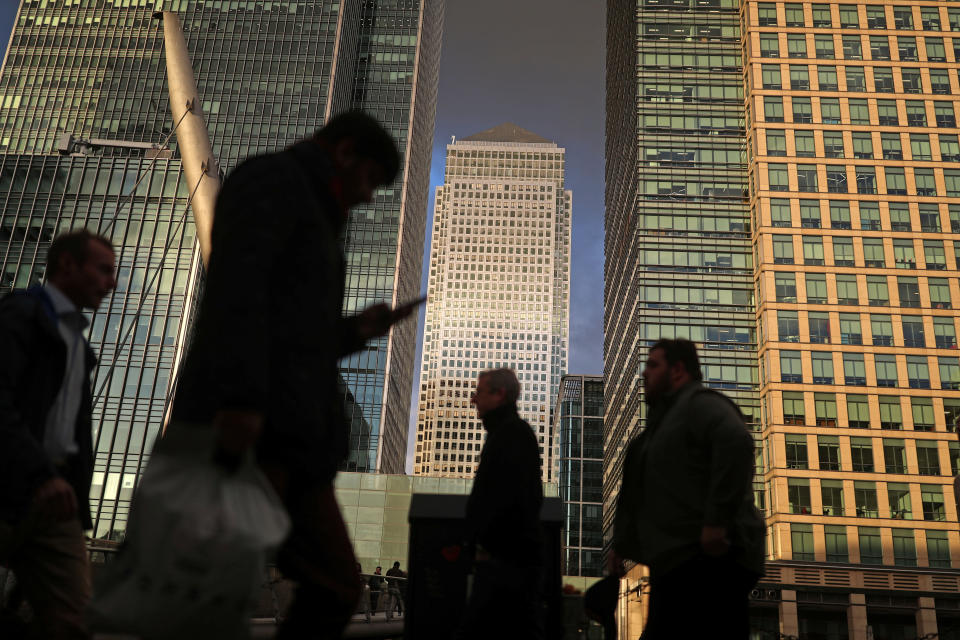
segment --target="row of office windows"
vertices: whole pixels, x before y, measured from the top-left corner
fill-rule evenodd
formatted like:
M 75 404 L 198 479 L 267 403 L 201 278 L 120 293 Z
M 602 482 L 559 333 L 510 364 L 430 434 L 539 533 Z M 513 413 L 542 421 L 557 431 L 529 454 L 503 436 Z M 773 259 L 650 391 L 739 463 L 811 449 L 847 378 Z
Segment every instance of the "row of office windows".
M 818 311 L 800 311 L 780 309 L 776 311 L 776 341 L 790 343 L 864 345 L 867 338 L 873 346 L 899 346 L 914 348 L 956 349 L 955 317 L 951 316 L 890 315 L 886 314 L 834 313 Z
M 934 441 L 897 439 L 893 438 L 845 437 L 826 435 L 787 433 L 784 437 L 786 468 L 798 470 L 818 469 L 822 471 L 847 471 L 859 473 L 884 473 L 890 475 L 926 475 L 930 476 L 951 475 L 956 465 L 960 449 L 954 442 L 949 450 L 951 466 L 945 472 L 940 460 L 940 446 Z M 843 515 L 842 501 L 824 499 L 823 503 L 841 507 L 831 513 L 824 515 Z M 941 485 L 931 485 L 930 493 L 942 493 Z M 875 444 L 881 456 L 874 456 Z
M 792 555 L 793 560 L 849 563 L 851 557 L 849 544 L 858 544 L 859 563 L 867 565 L 891 564 L 897 566 L 918 567 L 917 548 L 917 534 L 923 535 L 920 544 L 926 545 L 927 567 L 948 568 L 952 567 L 948 534 L 944 531 L 928 530 L 917 530 L 902 528 L 884 529 L 891 537 L 891 544 L 887 545 L 886 558 L 884 553 L 883 536 L 879 527 L 848 527 L 841 525 L 817 525 L 801 523 L 790 523 Z M 823 536 L 824 544 L 815 547 L 815 533 Z
M 865 285 L 862 289 L 866 294 L 866 301 L 869 306 L 897 306 L 905 308 L 925 308 L 948 309 L 952 306 L 949 281 L 945 278 L 920 278 L 912 276 L 896 277 L 896 299 L 891 302 L 888 275 L 869 275 L 813 273 L 804 273 L 805 296 L 798 296 L 797 280 L 795 272 L 774 272 L 774 302 L 797 303 L 801 298 L 808 304 L 862 305 L 860 282 Z M 762 303 L 764 290 L 761 286 L 757 298 Z M 926 287 L 921 291 L 921 280 L 926 281 Z
M 870 481 L 848 481 L 824 479 L 788 478 L 788 508 L 791 514 L 817 514 L 811 503 L 811 483 L 820 485 L 821 515 L 866 518 L 884 518 L 938 522 L 947 521 L 943 487 L 939 485 L 880 482 L 880 495 L 886 490 L 888 501 L 886 505 L 879 504 L 877 483 Z M 851 488 L 854 500 L 848 500 Z M 914 492 L 919 495 L 911 497 Z
M 929 357 L 925 355 L 899 355 L 888 353 L 859 353 L 819 351 L 782 350 L 778 352 L 779 381 L 783 383 L 826 385 L 865 386 L 885 388 L 895 388 L 960 390 L 960 360 L 956 357 Z M 938 373 L 938 379 L 931 380 L 931 367 Z
M 825 257 L 830 254 L 832 266 L 880 268 L 943 270 L 960 268 L 960 242 L 953 242 L 954 253 L 948 263 L 943 240 L 923 240 L 907 238 L 866 238 L 845 236 L 791 235 L 773 234 L 772 238 L 772 255 L 774 264 L 797 264 L 801 255 L 804 265 L 822 265 L 829 264 Z M 917 251 L 922 247 L 922 255 Z
M 767 180 L 765 186 L 761 180 L 758 188 L 773 191 L 789 191 L 811 193 L 855 193 L 867 195 L 914 195 L 924 197 L 960 197 L 960 170 L 929 168 L 862 165 L 833 165 L 770 163 L 763 163 Z
M 854 393 L 841 394 L 838 402 L 837 394 L 829 392 L 778 391 L 766 393 L 767 424 L 781 420 L 784 425 L 799 426 L 838 427 L 856 429 L 877 428 L 883 430 L 929 432 L 957 431 L 960 418 L 960 398 L 930 397 L 881 394 L 873 395 Z M 949 466 L 942 467 L 950 470 L 943 475 L 954 475 L 960 472 L 960 443 L 952 442 L 949 446 Z M 779 407 L 782 412 L 782 418 L 774 414 L 773 407 Z M 938 458 L 933 457 L 928 468 L 933 469 L 932 462 Z M 927 475 L 940 475 L 939 471 Z M 938 462 L 936 469 L 941 469 Z
M 787 96 L 793 124 L 842 124 L 872 126 L 904 126 L 919 127 L 936 126 L 940 127 L 957 126 L 948 123 L 955 122 L 953 103 L 949 101 L 877 99 L 815 96 Z M 763 122 L 784 122 L 784 96 L 763 96 Z
M 951 76 L 957 76 L 947 68 L 896 67 L 898 73 L 894 74 L 894 67 L 880 66 L 849 66 L 792 64 L 788 65 L 774 64 L 761 64 L 760 69 L 761 88 L 767 90 L 818 91 L 845 91 L 855 93 L 873 92 L 878 93 L 930 94 L 951 95 Z M 783 79 L 785 75 L 789 80 L 789 86 L 784 86 Z M 811 78 L 816 78 L 816 84 L 811 84 Z M 811 67 L 815 68 L 812 74 Z
M 757 4 L 757 12 L 752 24 L 759 26 L 771 26 L 858 29 L 882 29 L 939 31 L 943 30 L 960 31 L 960 9 L 923 6 L 893 6 L 878 4 L 778 3 L 762 2 Z
M 776 129 L 766 128 L 764 132 L 765 150 L 756 149 L 758 154 L 774 157 L 812 157 L 928 161 L 960 162 L 960 145 L 957 134 L 937 133 L 932 147 L 930 134 L 889 132 L 873 133 L 865 131 L 844 132 L 840 131 L 815 131 L 807 129 Z M 939 150 L 939 157 L 933 156 L 932 149 Z M 910 151 L 905 157 L 904 150 Z
M 952 62 L 958 59 L 957 53 L 960 48 L 960 38 L 900 36 L 872 35 L 868 36 L 857 34 L 849 35 L 763 32 L 758 35 L 760 57 L 765 58 L 837 59 L 852 60 L 864 60 L 864 52 L 869 51 L 869 60 L 878 61 L 923 62 Z M 948 51 L 954 53 L 954 59 L 948 59 Z M 891 57 L 894 51 L 897 57 Z
M 856 229 L 867 231 L 882 231 L 933 233 L 960 233 L 960 204 L 945 205 L 943 212 L 940 205 L 935 203 L 924 203 L 912 204 L 900 202 L 882 203 L 871 201 L 853 201 L 853 210 L 850 201 L 844 200 L 789 199 L 773 198 L 769 200 L 769 225 L 778 228 L 796 227 L 817 229 L 828 228 L 841 230 Z M 942 225 L 942 213 L 947 213 L 947 223 Z

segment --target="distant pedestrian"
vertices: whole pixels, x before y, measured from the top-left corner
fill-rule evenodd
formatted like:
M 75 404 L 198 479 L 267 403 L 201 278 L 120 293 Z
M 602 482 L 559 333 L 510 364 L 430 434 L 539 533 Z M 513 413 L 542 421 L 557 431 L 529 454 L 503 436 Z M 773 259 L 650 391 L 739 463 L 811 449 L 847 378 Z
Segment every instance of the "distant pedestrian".
M 475 549 L 473 588 L 456 638 L 462 639 L 519 638 L 537 640 L 543 637 L 542 571 L 540 513 L 543 498 L 539 444 L 531 426 L 518 415 L 517 403 L 520 393 L 520 383 L 511 369 L 496 369 L 481 373 L 471 400 L 488 433 L 467 505 L 466 522 L 468 541 Z
M 644 431 L 628 445 L 616 513 L 613 549 L 608 558 L 608 569 L 615 575 L 623 575 L 623 557 L 650 567 L 650 601 L 643 639 L 718 637 L 746 639 L 749 631 L 748 593 L 763 572 L 763 532 L 761 520 L 753 504 L 754 442 L 736 405 L 723 394 L 704 387 L 695 345 L 687 340 L 660 340 L 651 347 L 643 374 L 645 395 L 649 408 Z
M 378 566 L 375 569 L 374 574 L 370 576 L 368 583 L 370 594 L 370 601 L 372 609 L 376 612 L 380 603 L 380 597 L 384 587 L 384 579 L 382 576 L 382 567 Z
M 190 424 L 213 425 L 218 437 L 217 459 L 229 468 L 250 448 L 290 512 L 292 529 L 277 558 L 282 573 L 299 584 L 289 612 L 277 638 L 339 638 L 361 598 L 354 552 L 334 494 L 333 480 L 348 451 L 349 427 L 345 417 L 345 386 L 338 373 L 338 360 L 364 347 L 367 340 L 385 335 L 394 323 L 410 315 L 416 305 L 406 304 L 392 309 L 382 303 L 348 319 L 342 316 L 346 269 L 342 236 L 351 207 L 371 201 L 377 187 L 392 183 L 400 169 L 400 154 L 390 134 L 370 116 L 355 111 L 335 116 L 312 137 L 285 150 L 248 159 L 227 176 L 217 200 L 212 233 L 212 248 L 191 349 L 179 376 L 171 428 Z
M 91 373 L 97 361 L 83 334 L 87 322 L 81 311 L 96 309 L 115 287 L 115 253 L 109 240 L 85 231 L 74 231 L 56 237 L 47 254 L 46 284 L 10 294 L 0 302 L 0 563 L 14 571 L 22 594 L 34 610 L 33 633 L 37 638 L 62 639 L 88 638 L 82 615 L 91 595 L 90 575 L 83 530 L 92 528 L 88 498 L 93 468 L 91 415 L 92 409 Z
M 387 577 L 388 590 L 393 600 L 393 608 L 391 611 L 395 609 L 399 614 L 403 615 L 403 592 L 404 580 L 397 580 L 394 578 L 405 578 L 406 574 L 401 570 L 399 561 L 395 561 L 391 569 L 386 572 Z

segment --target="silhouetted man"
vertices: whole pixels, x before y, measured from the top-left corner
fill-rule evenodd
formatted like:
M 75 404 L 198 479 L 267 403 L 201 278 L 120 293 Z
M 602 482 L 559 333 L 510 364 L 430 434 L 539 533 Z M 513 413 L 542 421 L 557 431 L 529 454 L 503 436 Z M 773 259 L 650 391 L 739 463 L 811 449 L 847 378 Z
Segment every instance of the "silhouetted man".
M 473 588 L 458 634 L 459 639 L 517 638 L 538 639 L 543 637 L 542 574 L 540 511 L 543 499 L 538 441 L 529 424 L 519 417 L 516 403 L 520 394 L 520 383 L 511 369 L 497 369 L 481 373 L 471 399 L 487 433 L 466 511 L 466 530 L 475 558 Z
M 83 531 L 92 527 L 88 497 L 93 469 L 91 420 L 92 402 L 90 374 L 97 361 L 83 334 L 87 322 L 81 310 L 95 309 L 115 287 L 115 254 L 109 241 L 84 230 L 63 234 L 53 241 L 47 255 L 46 284 L 15 292 L 0 301 L 0 562 L 14 571 L 25 597 L 34 610 L 33 631 L 37 638 L 88 638 L 82 616 L 91 594 L 89 567 Z
M 358 111 L 336 116 L 313 136 L 284 151 L 247 159 L 228 176 L 217 198 L 210 260 L 192 346 L 180 375 L 173 411 L 174 422 L 213 425 L 218 437 L 217 459 L 230 467 L 250 446 L 290 512 L 292 529 L 278 556 L 278 564 L 286 576 L 300 583 L 288 616 L 278 633 L 279 638 L 339 638 L 361 595 L 354 553 L 334 495 L 333 479 L 348 450 L 349 428 L 344 415 L 344 389 L 337 368 L 338 359 L 363 347 L 368 339 L 385 335 L 394 323 L 412 313 L 412 304 L 391 309 L 382 303 L 348 319 L 342 316 L 345 276 L 342 233 L 351 207 L 371 201 L 376 187 L 393 182 L 401 162 L 395 142 L 379 123 Z
M 613 550 L 608 558 L 608 568 L 614 575 L 623 575 L 622 557 L 650 567 L 650 604 L 643 639 L 717 637 L 748 638 L 748 595 L 763 569 L 763 525 L 753 503 L 754 442 L 735 403 L 722 394 L 701 385 L 702 375 L 694 343 L 683 339 L 659 341 L 651 348 L 643 373 L 645 397 L 649 407 L 644 431 L 630 443 L 625 456 L 622 486 L 616 512 Z
M 403 591 L 404 581 L 390 578 L 404 578 L 405 574 L 400 568 L 400 561 L 395 561 L 392 567 L 386 571 L 387 578 L 388 590 L 393 600 L 392 606 L 398 613 L 402 614 L 403 610 L 402 589 Z

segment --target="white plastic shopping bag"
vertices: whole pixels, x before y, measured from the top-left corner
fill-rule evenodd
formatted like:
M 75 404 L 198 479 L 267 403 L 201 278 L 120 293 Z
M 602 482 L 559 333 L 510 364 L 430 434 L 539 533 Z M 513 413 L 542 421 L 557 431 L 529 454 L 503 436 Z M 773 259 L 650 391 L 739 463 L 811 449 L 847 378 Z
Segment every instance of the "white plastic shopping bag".
M 248 459 L 233 474 L 212 463 L 212 429 L 193 425 L 171 425 L 167 436 L 157 446 L 136 493 L 125 540 L 120 553 L 107 564 L 96 586 L 89 612 L 90 624 L 95 630 L 135 634 L 146 640 L 248 638 L 252 603 L 262 583 L 267 559 L 285 538 L 290 526 L 288 516 L 268 481 Z

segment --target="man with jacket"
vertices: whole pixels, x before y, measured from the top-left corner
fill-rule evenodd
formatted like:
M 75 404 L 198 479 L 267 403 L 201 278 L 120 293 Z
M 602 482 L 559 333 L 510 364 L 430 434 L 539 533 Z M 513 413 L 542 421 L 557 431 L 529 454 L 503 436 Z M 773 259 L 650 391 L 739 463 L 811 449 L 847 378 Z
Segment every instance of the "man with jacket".
M 88 498 L 93 468 L 91 418 L 92 405 L 90 374 L 97 360 L 82 334 L 87 324 L 82 309 L 96 309 L 115 286 L 115 254 L 109 241 L 83 230 L 57 236 L 47 253 L 46 284 L 11 294 L 0 301 L 0 532 L 0 563 L 12 569 L 34 613 L 34 634 L 39 638 L 63 639 L 88 638 L 82 615 L 92 592 L 83 531 L 92 528 Z
M 488 434 L 466 508 L 467 541 L 473 546 L 475 560 L 472 592 L 459 632 L 459 638 L 521 638 L 535 640 L 543 637 L 542 572 L 540 514 L 543 498 L 538 441 L 530 425 L 518 415 L 517 404 L 521 385 L 511 369 L 497 369 L 481 373 L 471 399 Z
M 608 570 L 621 576 L 623 557 L 649 566 L 651 591 L 644 639 L 709 637 L 748 638 L 748 593 L 763 571 L 763 524 L 753 504 L 754 442 L 736 405 L 725 396 L 701 385 L 702 375 L 695 345 L 687 340 L 661 340 L 652 346 L 643 372 L 645 396 L 649 407 L 644 431 L 628 445 L 615 521 L 613 547 L 608 559 Z
M 210 259 L 192 345 L 180 375 L 172 415 L 174 424 L 213 424 L 218 440 L 217 460 L 229 467 L 252 446 L 258 462 L 289 509 L 293 528 L 277 559 L 283 573 L 300 584 L 287 618 L 279 632 L 278 638 L 339 638 L 361 595 L 353 550 L 333 492 L 333 479 L 348 450 L 349 429 L 344 416 L 344 384 L 338 375 L 338 359 L 363 347 L 367 340 L 387 334 L 393 324 L 413 312 L 414 304 L 391 309 L 383 303 L 347 319 L 342 316 L 346 269 L 342 235 L 351 206 L 371 201 L 376 187 L 393 182 L 401 163 L 395 142 L 380 124 L 361 112 L 350 112 L 334 117 L 312 137 L 281 152 L 250 158 L 226 178 L 217 200 Z

